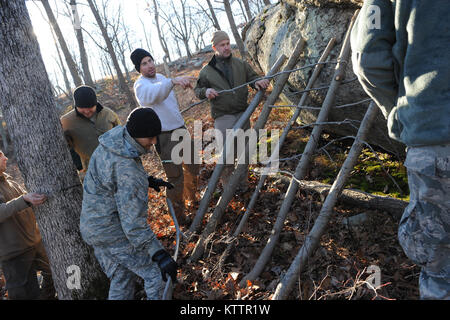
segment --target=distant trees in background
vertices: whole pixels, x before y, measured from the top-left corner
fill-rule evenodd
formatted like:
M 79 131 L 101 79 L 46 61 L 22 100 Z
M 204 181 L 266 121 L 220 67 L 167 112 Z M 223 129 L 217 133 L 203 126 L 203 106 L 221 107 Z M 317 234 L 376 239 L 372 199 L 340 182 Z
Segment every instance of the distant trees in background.
M 245 48 L 238 29 L 249 22 L 265 5 L 270 4 L 270 0 L 145 0 L 147 14 L 135 13 L 142 27 L 143 36 L 139 37 L 123 13 L 123 6 L 126 2 L 99 0 L 42 0 L 32 2 L 41 12 L 42 17 L 48 22 L 53 34 L 55 45 L 54 68 L 48 70 L 54 93 L 58 94 L 65 93 L 70 99 L 73 88 L 82 84 L 94 86 L 95 81 L 104 78 L 110 78 L 116 82 L 119 90 L 126 95 L 130 109 L 136 105 L 131 88 L 132 84 L 130 74 L 133 69 L 129 56 L 132 50 L 139 47 L 149 50 L 158 62 L 165 60 L 172 61 L 179 57 L 191 58 L 193 53 L 198 51 L 210 44 L 211 33 L 215 30 L 231 30 L 230 37 L 234 38 L 241 55 L 245 57 Z M 74 34 L 64 34 L 59 27 L 69 21 L 73 26 Z M 164 56 L 159 58 L 160 47 Z M 155 41 L 155 29 L 158 41 Z

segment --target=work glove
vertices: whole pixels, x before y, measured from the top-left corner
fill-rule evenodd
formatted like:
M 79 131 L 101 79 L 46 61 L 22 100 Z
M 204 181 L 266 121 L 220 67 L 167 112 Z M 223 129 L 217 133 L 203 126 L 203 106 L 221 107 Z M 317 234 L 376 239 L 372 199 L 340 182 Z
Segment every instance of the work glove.
M 153 255 L 152 260 L 156 262 L 161 271 L 162 278 L 166 283 L 167 279 L 166 274 L 168 274 L 171 278 L 173 283 L 177 283 L 177 273 L 178 265 L 169 254 L 168 252 L 167 252 L 163 249 L 162 249 L 158 251 Z
M 172 184 L 161 179 L 154 178 L 153 176 L 148 176 L 149 187 L 151 187 L 158 192 L 160 192 L 160 187 L 163 186 L 167 187 L 169 189 L 173 189 L 174 187 Z

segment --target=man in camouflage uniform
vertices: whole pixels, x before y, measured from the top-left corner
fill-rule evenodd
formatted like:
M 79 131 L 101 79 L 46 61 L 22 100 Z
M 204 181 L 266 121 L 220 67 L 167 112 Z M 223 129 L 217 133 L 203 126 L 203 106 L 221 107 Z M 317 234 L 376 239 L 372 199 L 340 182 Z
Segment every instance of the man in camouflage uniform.
M 84 190 L 80 226 L 81 235 L 86 242 L 94 248 L 94 253 L 107 276 L 111 281 L 108 299 L 133 299 L 136 279 L 136 275 L 144 279 L 144 286 L 148 299 L 158 299 L 161 287 L 161 275 L 165 282 L 167 273 L 176 283 L 177 264 L 163 248 L 147 223 L 148 187 L 152 187 L 157 190 L 160 186 L 174 187 L 165 181 L 148 176 L 141 163 L 140 156 L 151 150 L 157 136 L 161 131 L 161 123 L 155 112 L 149 108 L 136 108 L 129 116 L 125 126 L 118 126 L 99 137 L 99 145 L 92 155 L 89 167 L 84 180 Z
M 401 219 L 398 232 L 399 241 L 408 257 L 422 268 L 419 281 L 421 299 L 450 299 L 450 114 L 450 53 L 448 46 L 450 39 L 449 1 L 401 0 L 393 2 L 389 0 L 368 0 L 364 3 L 352 33 L 353 64 L 355 72 L 365 90 L 377 103 L 388 120 L 389 136 L 407 145 L 407 156 L 405 162 L 407 168 L 410 191 L 410 201 Z

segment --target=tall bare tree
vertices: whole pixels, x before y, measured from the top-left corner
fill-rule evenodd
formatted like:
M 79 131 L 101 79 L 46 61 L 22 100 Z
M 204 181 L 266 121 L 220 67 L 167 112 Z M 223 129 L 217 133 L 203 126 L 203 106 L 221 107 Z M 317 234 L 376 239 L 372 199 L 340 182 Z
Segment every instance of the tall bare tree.
M 126 94 L 130 107 L 130 109 L 134 109 L 136 106 L 135 98 L 127 84 L 123 75 L 111 40 L 108 35 L 106 27 L 103 22 L 100 16 L 98 9 L 92 0 L 87 0 L 90 8 L 94 16 L 98 26 L 100 29 L 105 42 L 107 47 L 108 52 L 110 56 L 117 74 L 119 85 L 120 91 Z
M 159 21 L 159 15 L 158 4 L 156 0 L 152 0 L 153 2 L 153 10 L 155 23 L 157 30 L 159 40 L 162 48 L 165 54 L 169 61 L 171 61 L 169 50 L 165 39 L 162 33 L 161 27 Z M 148 7 L 149 13 L 151 10 L 149 4 Z
M 208 6 L 208 10 L 204 8 L 202 4 L 197 0 L 195 0 L 195 1 L 197 5 L 204 14 L 210 19 L 212 23 L 214 28 L 217 30 L 221 30 L 215 11 L 215 10 L 210 0 L 206 0 Z
M 242 59 L 246 60 L 246 55 L 245 46 L 237 28 L 233 15 L 231 7 L 230 2 L 229 0 L 223 0 L 224 7 L 233 35 L 242 58 Z
M 171 4 L 166 6 L 167 10 L 160 10 L 160 16 L 169 27 L 170 32 L 176 40 L 181 41 L 184 45 L 187 57 L 191 59 L 192 55 L 190 50 L 189 43 L 190 39 L 193 32 L 193 25 L 191 17 L 192 16 L 190 7 L 186 5 L 186 0 L 179 0 L 179 5 L 180 6 L 176 7 L 173 1 L 169 2 Z
M 252 18 L 252 13 L 250 9 L 250 6 L 248 0 L 239 0 L 243 3 L 247 17 L 247 21 L 250 21 Z
M 76 0 L 70 0 L 71 12 L 72 13 L 74 29 L 76 36 L 78 44 L 81 64 L 83 72 L 83 77 L 86 84 L 92 87 L 94 86 L 94 82 L 93 82 L 89 67 L 89 62 L 84 43 L 83 36 L 78 14 Z
M 38 192 L 47 194 L 48 200 L 34 210 L 38 224 L 49 259 L 56 289 L 59 299 L 105 299 L 108 289 L 108 282 L 91 250 L 82 239 L 79 230 L 79 222 L 82 199 L 82 188 L 63 135 L 49 79 L 39 50 L 39 46 L 33 31 L 31 22 L 24 0 L 11 1 L 0 0 L 0 95 L 0 104 L 10 135 L 19 168 L 23 176 L 25 185 L 29 192 Z
M 56 34 L 59 43 L 64 56 L 75 86 L 78 86 L 82 84 L 81 76 L 80 78 L 77 67 L 70 53 L 62 33 L 60 29 L 56 19 L 54 15 L 48 0 L 41 0 L 41 4 L 42 3 L 47 15 L 52 28 Z
M 115 52 L 118 54 L 118 58 L 122 64 L 125 71 L 127 82 L 131 83 L 130 75 L 127 67 L 125 55 L 125 47 L 127 40 L 126 36 L 129 31 L 123 22 L 122 24 L 123 19 L 121 7 L 118 7 L 117 12 L 116 20 L 105 19 L 105 25 L 109 26 L 112 31 L 112 35 L 111 39 L 115 48 Z

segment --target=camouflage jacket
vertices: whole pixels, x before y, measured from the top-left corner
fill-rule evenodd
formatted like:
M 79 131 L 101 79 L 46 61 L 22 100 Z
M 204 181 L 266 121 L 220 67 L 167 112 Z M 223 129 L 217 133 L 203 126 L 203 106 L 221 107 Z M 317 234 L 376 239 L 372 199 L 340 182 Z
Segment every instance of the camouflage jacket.
M 80 226 L 81 236 L 91 246 L 114 248 L 118 252 L 125 250 L 147 251 L 151 256 L 157 251 L 162 249 L 161 245 L 147 223 L 148 195 L 148 176 L 141 163 L 140 156 L 145 153 L 145 149 L 136 142 L 128 133 L 124 126 L 117 126 L 101 136 L 99 140 L 99 145 L 92 155 L 89 167 L 84 180 L 84 189 Z

